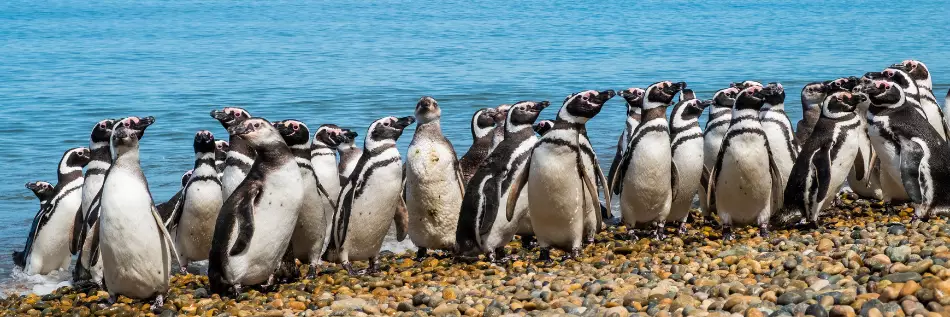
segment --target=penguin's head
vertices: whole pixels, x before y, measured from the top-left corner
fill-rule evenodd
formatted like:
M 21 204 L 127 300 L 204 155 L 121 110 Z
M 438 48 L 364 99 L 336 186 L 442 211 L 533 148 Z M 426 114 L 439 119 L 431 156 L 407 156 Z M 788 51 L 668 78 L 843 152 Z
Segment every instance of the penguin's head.
M 862 115 L 866 113 L 870 106 L 870 99 L 868 95 L 864 91 L 863 86 L 855 86 L 856 91 L 852 91 L 852 94 L 856 100 L 855 110 L 860 112 Z
M 221 110 L 211 110 L 211 117 L 219 121 L 225 129 L 251 118 L 250 114 L 244 109 L 236 107 L 226 107 Z
M 508 104 L 502 104 L 495 108 L 495 110 L 493 114 L 493 118 L 495 122 L 496 126 L 503 125 L 505 122 L 512 105 Z
M 643 110 L 653 109 L 659 107 L 667 107 L 672 104 L 673 99 L 676 94 L 686 87 L 686 83 L 683 82 L 675 83 L 668 81 L 661 81 L 663 82 L 658 82 L 651 85 L 645 90 L 645 99 L 643 105 Z
M 216 151 L 216 147 L 214 135 L 210 131 L 206 130 L 201 130 L 196 132 L 194 139 L 193 147 L 195 153 L 212 153 Z
M 731 108 L 735 105 L 736 99 L 740 91 L 738 88 L 732 87 L 721 89 L 714 94 L 713 101 L 713 106 L 717 108 Z
M 155 122 L 155 118 L 151 116 L 142 118 L 142 117 L 133 116 L 122 119 L 114 124 L 111 141 L 112 145 L 116 150 L 127 147 L 137 146 L 138 142 L 144 135 L 145 129 Z M 114 149 L 113 154 L 118 154 Z
M 750 109 L 759 110 L 765 102 L 764 97 L 762 93 L 763 87 L 759 86 L 751 85 L 741 91 L 738 95 L 735 102 L 734 109 L 741 110 L 746 110 Z
M 59 173 L 65 174 L 73 172 L 82 172 L 82 168 L 86 166 L 91 160 L 91 151 L 85 147 L 76 147 L 68 150 L 64 153 L 60 162 Z
M 785 100 L 786 95 L 783 86 L 779 83 L 772 82 L 762 88 L 761 93 L 764 99 L 766 104 L 774 105 L 783 104 Z
M 542 136 L 552 129 L 554 126 L 554 121 L 548 120 L 542 120 L 533 125 L 533 130 L 537 133 Z
M 558 114 L 558 118 L 573 123 L 584 123 L 598 114 L 606 102 L 615 96 L 615 92 L 612 90 L 599 91 L 593 90 L 587 90 L 570 95 L 565 100 Z
M 316 144 L 322 144 L 333 149 L 335 149 L 342 144 L 347 141 L 346 132 L 345 130 L 334 124 L 322 124 L 313 135 L 313 142 Z
M 698 118 L 708 106 L 712 105 L 713 100 L 702 100 L 694 98 L 692 99 L 682 100 L 677 102 L 673 109 L 673 118 L 677 118 L 680 120 L 693 120 Z
M 345 148 L 343 147 L 351 148 L 355 147 L 355 143 L 358 133 L 355 131 L 348 129 L 342 129 L 343 132 L 341 136 L 341 140 L 340 144 L 337 148 Z
M 183 188 L 187 187 L 187 185 L 192 177 L 194 172 L 194 169 L 192 169 L 187 171 L 182 175 L 181 180 L 181 187 Z
M 526 127 L 530 128 L 531 125 L 536 121 L 542 110 L 543 110 L 551 104 L 547 101 L 536 102 L 532 101 L 521 101 L 512 105 L 508 111 L 508 115 L 505 126 L 505 132 L 516 132 Z
M 741 91 L 752 86 L 754 86 L 763 87 L 763 86 L 760 82 L 751 80 L 745 80 L 747 81 L 738 82 L 734 82 L 730 84 L 730 87 L 733 87 Z
M 270 122 L 262 118 L 252 117 L 232 126 L 227 129 L 230 135 L 239 137 L 248 142 L 253 148 L 257 149 L 269 145 L 280 144 L 287 145 L 277 130 Z
M 399 118 L 392 116 L 376 120 L 371 125 L 368 131 L 368 135 L 364 141 L 364 147 L 367 149 L 372 149 L 383 144 L 395 144 L 405 129 L 416 121 L 414 116 L 410 116 Z
M 36 181 L 34 182 L 26 183 L 25 187 L 31 190 L 40 201 L 45 201 L 52 198 L 53 194 L 54 186 L 48 182 L 42 181 Z
M 640 88 L 627 88 L 629 89 L 620 90 L 619 95 L 626 101 L 627 115 L 629 117 L 639 115 L 642 108 L 644 99 L 645 91 Z
M 866 94 L 870 101 L 872 108 L 897 108 L 903 104 L 905 97 L 903 89 L 893 82 L 882 80 L 875 80 L 868 85 L 864 85 Z
M 219 153 L 223 154 L 228 152 L 230 148 L 229 142 L 225 140 L 216 140 L 215 143 L 215 150 L 216 154 Z
M 678 100 L 676 101 L 681 101 L 693 99 L 696 99 L 696 96 L 692 89 L 683 89 L 678 96 Z
M 825 98 L 826 94 L 826 87 L 824 83 L 818 82 L 814 82 L 808 84 L 803 87 L 801 94 L 801 101 L 802 105 L 806 107 L 810 107 L 814 105 L 820 105 Z
M 900 63 L 896 64 L 890 66 L 890 68 L 898 69 L 903 71 L 907 73 L 913 80 L 926 80 L 930 79 L 930 74 L 928 69 L 924 63 L 916 60 L 905 60 Z
M 475 112 L 472 119 L 472 130 L 473 138 L 477 139 L 488 136 L 491 132 L 495 125 L 494 114 L 495 116 L 496 110 L 493 108 L 482 108 Z
M 838 91 L 829 95 L 823 103 L 822 112 L 822 116 L 827 118 L 834 119 L 841 118 L 855 111 L 859 98 L 855 97 L 851 92 L 845 91 Z
M 858 78 L 852 76 L 844 77 L 829 81 L 827 81 L 824 83 L 826 95 L 839 91 L 852 91 L 853 89 L 859 82 Z
M 308 127 L 303 122 L 296 120 L 285 120 L 281 121 L 276 121 L 272 123 L 284 140 L 289 146 L 300 145 L 306 145 L 310 140 L 310 133 Z
M 419 120 L 420 124 L 426 123 L 438 120 L 441 118 L 441 109 L 435 99 L 429 96 L 423 96 L 417 103 L 415 109 L 415 117 Z
M 917 86 L 916 84 L 907 73 L 899 69 L 891 68 L 887 68 L 881 72 L 881 73 L 885 80 L 895 83 L 903 89 L 913 92 L 917 92 Z
M 91 133 L 91 139 L 92 143 L 108 143 L 112 135 L 113 127 L 116 121 L 115 119 L 105 119 L 98 122 L 94 127 Z

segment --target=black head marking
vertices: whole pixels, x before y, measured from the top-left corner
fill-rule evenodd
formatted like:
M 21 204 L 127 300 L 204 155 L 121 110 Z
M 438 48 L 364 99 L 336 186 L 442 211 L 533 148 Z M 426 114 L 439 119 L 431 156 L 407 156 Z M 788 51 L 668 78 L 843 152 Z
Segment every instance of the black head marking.
M 314 134 L 314 141 L 319 142 L 331 148 L 337 148 L 340 144 L 347 143 L 348 139 L 345 133 L 350 130 L 341 129 L 338 125 L 333 124 L 322 124 Z M 353 132 L 355 139 L 355 132 Z
M 429 96 L 423 96 L 417 103 L 415 110 L 415 117 L 422 123 L 433 121 L 440 119 L 441 115 L 441 110 L 439 106 L 437 101 L 433 98 Z
M 310 133 L 308 127 L 303 122 L 296 120 L 284 120 L 282 121 L 276 121 L 272 123 L 284 140 L 289 146 L 305 144 L 310 141 Z
M 847 91 L 849 92 L 853 90 L 855 86 L 859 84 L 859 80 L 855 77 L 851 76 L 852 77 L 844 77 L 829 81 L 824 82 L 823 88 L 826 95 L 834 93 L 840 91 Z
M 827 97 L 826 101 L 823 103 L 822 116 L 833 118 L 838 118 L 849 113 L 853 112 L 863 96 L 858 97 L 847 91 L 837 91 Z
M 72 149 L 68 152 L 68 156 L 66 159 L 66 165 L 70 167 L 85 167 L 91 160 L 91 152 L 88 148 L 80 147 L 81 148 Z
M 552 129 L 554 126 L 554 121 L 548 120 L 543 120 L 533 125 L 533 130 L 537 133 L 542 136 Z
M 91 133 L 91 142 L 109 142 L 112 134 L 113 127 L 116 121 L 115 119 L 105 119 L 98 122 L 94 127 Z
M 801 101 L 803 105 L 811 105 L 820 104 L 825 99 L 826 93 L 826 87 L 824 83 L 818 82 L 813 82 L 804 86 L 801 93 Z
M 779 83 L 774 83 L 770 83 L 762 88 L 762 95 L 764 98 L 766 103 L 773 105 L 783 104 L 785 100 L 786 95 L 783 86 Z
M 520 101 L 511 106 L 511 107 L 508 111 L 508 121 L 506 125 L 506 130 L 511 131 L 517 130 L 515 126 L 531 125 L 536 121 L 542 110 L 551 104 L 547 101 L 536 102 L 530 101 Z
M 285 143 L 279 132 L 267 119 L 253 117 L 243 121 L 239 124 L 233 125 L 227 129 L 230 135 L 239 137 L 246 141 L 257 150 L 269 144 L 274 144 Z
M 34 181 L 36 182 L 26 183 L 25 187 L 31 190 L 39 200 L 43 201 L 48 200 L 53 197 L 54 193 L 54 186 L 48 182 L 42 181 Z
M 615 96 L 615 92 L 611 90 L 600 91 L 592 90 L 585 91 L 573 94 L 567 98 L 562 106 L 569 116 L 576 118 L 583 118 L 590 119 L 597 115 L 601 110 L 603 106 L 607 101 Z M 560 114 L 562 117 L 566 117 Z
M 880 108 L 893 108 L 898 107 L 903 103 L 903 99 L 905 98 L 903 90 L 897 85 L 891 82 L 882 80 L 876 80 L 868 85 L 865 85 L 865 92 L 871 102 L 872 106 Z
M 628 117 L 636 114 L 643 106 L 644 97 L 645 93 L 643 89 L 639 88 L 628 88 L 620 91 L 619 95 L 625 100 L 627 108 L 627 115 Z
M 740 90 L 734 87 L 730 87 L 719 90 L 714 96 L 713 101 L 713 106 L 719 108 L 731 108 L 734 106 Z
M 416 122 L 414 116 L 401 117 L 403 118 L 389 117 L 383 118 L 376 120 L 370 128 L 369 135 L 369 139 L 374 142 L 389 141 L 396 141 L 402 134 L 405 128 Z
M 120 145 L 131 144 L 134 140 L 136 144 L 143 136 L 146 129 L 155 122 L 155 118 L 151 116 L 142 118 L 134 116 L 120 120 L 113 126 L 113 145 Z
M 646 94 L 644 104 L 644 110 L 659 107 L 666 107 L 672 104 L 674 95 L 686 87 L 686 83 L 682 82 L 677 83 L 673 83 L 669 81 L 661 81 L 663 82 L 658 82 L 651 85 L 646 89 Z
M 227 129 L 252 117 L 250 115 L 245 109 L 234 107 L 227 107 L 221 110 L 215 110 L 211 111 L 211 117 L 219 121 L 225 129 Z
M 754 109 L 757 110 L 761 108 L 765 101 L 762 92 L 763 88 L 760 86 L 751 85 L 740 92 L 736 100 L 734 108 L 740 110 Z
M 206 130 L 201 130 L 195 133 L 193 146 L 195 153 L 210 153 L 216 151 L 216 147 L 214 135 L 210 131 Z
M 496 109 L 492 108 L 482 108 L 477 111 L 474 116 L 473 121 L 475 123 L 475 127 L 483 129 L 490 128 L 495 126 L 495 121 L 493 117 L 496 113 Z
M 881 72 L 881 73 L 885 79 L 894 83 L 906 90 L 911 88 L 916 89 L 916 83 L 914 83 L 908 74 L 900 69 L 888 68 Z
M 687 100 L 696 99 L 696 96 L 692 89 L 684 89 L 680 92 L 679 96 L 679 100 Z

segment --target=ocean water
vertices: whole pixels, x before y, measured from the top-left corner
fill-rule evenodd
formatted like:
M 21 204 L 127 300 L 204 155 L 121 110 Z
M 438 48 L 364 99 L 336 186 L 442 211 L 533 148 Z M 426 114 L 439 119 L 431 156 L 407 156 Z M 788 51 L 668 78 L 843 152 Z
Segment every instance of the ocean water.
M 63 150 L 87 145 L 90 129 L 99 119 L 132 115 L 157 117 L 142 143 L 142 163 L 156 202 L 164 201 L 178 189 L 180 175 L 193 164 L 192 141 L 195 130 L 209 129 L 223 139 L 227 134 L 208 114 L 213 109 L 235 104 L 267 119 L 299 119 L 314 127 L 327 122 L 364 132 L 370 122 L 380 117 L 410 115 L 419 96 L 433 95 L 443 107 L 443 130 L 461 155 L 470 146 L 469 118 L 476 109 L 523 100 L 550 100 L 555 105 L 541 116 L 552 119 L 565 95 L 582 90 L 643 87 L 660 80 L 685 81 L 704 99 L 733 80 L 781 81 L 788 91 L 787 110 L 794 123 L 800 118 L 799 90 L 805 83 L 874 71 L 909 57 L 926 62 L 933 75 L 936 94 L 941 102 L 950 84 L 949 6 L 938 1 L 904 1 L 900 11 L 879 2 L 767 1 L 736 3 L 681 1 L 642 1 L 635 3 L 560 1 L 529 3 L 502 1 L 378 1 L 359 3 L 348 1 L 28 1 L 0 1 L 0 181 L 0 287 L 7 291 L 48 292 L 69 275 L 25 276 L 13 268 L 10 253 L 22 248 L 38 204 L 23 184 L 35 180 L 55 181 L 55 168 Z M 609 165 L 624 119 L 624 103 L 617 97 L 587 126 L 603 165 Z M 413 135 L 410 127 L 398 143 L 404 152 Z M 406 249 L 406 244 L 387 244 L 386 249 Z

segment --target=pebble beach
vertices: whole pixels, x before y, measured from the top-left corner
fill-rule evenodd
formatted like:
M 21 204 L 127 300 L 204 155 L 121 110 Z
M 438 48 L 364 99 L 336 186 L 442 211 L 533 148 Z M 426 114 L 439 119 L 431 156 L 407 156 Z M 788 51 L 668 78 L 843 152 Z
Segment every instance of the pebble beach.
M 738 231 L 735 240 L 724 241 L 716 228 L 694 222 L 686 234 L 672 234 L 660 242 L 643 239 L 631 242 L 624 226 L 614 226 L 599 234 L 595 244 L 587 246 L 579 259 L 566 259 L 563 252 L 553 251 L 554 263 L 536 262 L 537 250 L 522 250 L 517 239 L 508 246 L 513 258 L 503 265 L 485 262 L 463 263 L 449 257 L 431 256 L 418 262 L 412 252 L 383 254 L 379 273 L 351 276 L 331 262 L 324 265 L 315 279 L 277 285 L 268 289 L 248 288 L 234 299 L 209 293 L 206 275 L 175 275 L 160 315 L 239 316 L 356 316 L 377 315 L 406 316 L 429 315 L 502 316 L 507 315 L 564 316 L 950 316 L 950 225 L 943 219 L 912 223 L 910 208 L 887 211 L 881 203 L 865 201 L 844 193 L 841 206 L 829 211 L 823 228 L 809 231 L 774 230 L 768 238 L 759 237 L 753 227 Z M 153 314 L 148 302 L 121 297 L 110 305 L 108 293 L 94 289 L 84 292 L 64 287 L 46 295 L 12 295 L 0 302 L 3 315 L 32 316 L 132 316 Z M 357 263 L 357 268 L 365 268 L 366 263 Z

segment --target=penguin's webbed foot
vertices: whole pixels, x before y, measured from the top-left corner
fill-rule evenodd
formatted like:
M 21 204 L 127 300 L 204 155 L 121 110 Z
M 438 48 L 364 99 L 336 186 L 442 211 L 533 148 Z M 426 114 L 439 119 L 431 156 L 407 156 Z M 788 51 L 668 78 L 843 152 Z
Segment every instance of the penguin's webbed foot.
M 504 264 L 510 261 L 510 257 L 506 253 L 503 247 L 499 247 L 492 252 L 488 254 L 488 258 L 489 262 L 497 264 Z
M 579 248 L 572 248 L 569 254 L 568 253 L 568 258 L 571 259 L 577 260 L 581 257 L 582 253 L 581 248 L 577 247 Z
M 658 241 L 661 240 L 665 239 L 665 224 L 662 222 L 656 222 L 654 225 L 653 238 Z
M 375 257 L 373 257 L 369 259 L 369 265 L 366 271 L 364 272 L 367 274 L 375 274 L 379 272 L 378 263 L 378 259 Z
M 538 260 L 542 262 L 545 265 L 549 265 L 553 263 L 553 260 L 551 259 L 550 252 L 550 248 L 545 247 L 541 247 L 539 251 L 539 255 Z
M 731 226 L 725 225 L 723 225 L 722 230 L 722 240 L 727 241 L 731 241 L 735 239 L 735 237 Z
M 312 264 L 308 264 L 310 265 L 307 265 L 308 269 L 305 278 L 311 280 L 316 278 L 317 276 L 317 266 Z
M 342 265 L 343 269 L 345 269 L 348 273 L 348 274 L 352 276 L 355 275 L 359 275 L 359 272 L 353 269 L 352 264 L 353 263 L 348 262 L 344 262 Z
M 683 221 L 684 222 L 680 222 L 677 233 L 680 235 L 685 236 L 688 232 L 687 226 L 687 222 Z
M 527 249 L 532 249 L 536 247 L 537 247 L 537 241 L 534 235 L 525 235 L 521 236 L 522 246 L 522 248 Z
M 629 229 L 627 233 L 629 241 L 631 241 L 635 242 L 639 240 L 639 238 L 637 234 L 635 229 Z
M 164 295 L 161 295 L 161 294 L 156 296 L 150 308 L 151 312 L 157 315 L 161 314 L 165 309 L 163 306 L 164 306 Z
M 428 249 L 423 247 L 419 247 L 416 254 L 415 260 L 417 261 L 421 261 L 425 259 L 428 255 Z
M 768 224 L 762 223 L 764 224 L 760 224 L 758 233 L 760 237 L 764 238 L 768 238 L 770 236 L 770 232 Z

